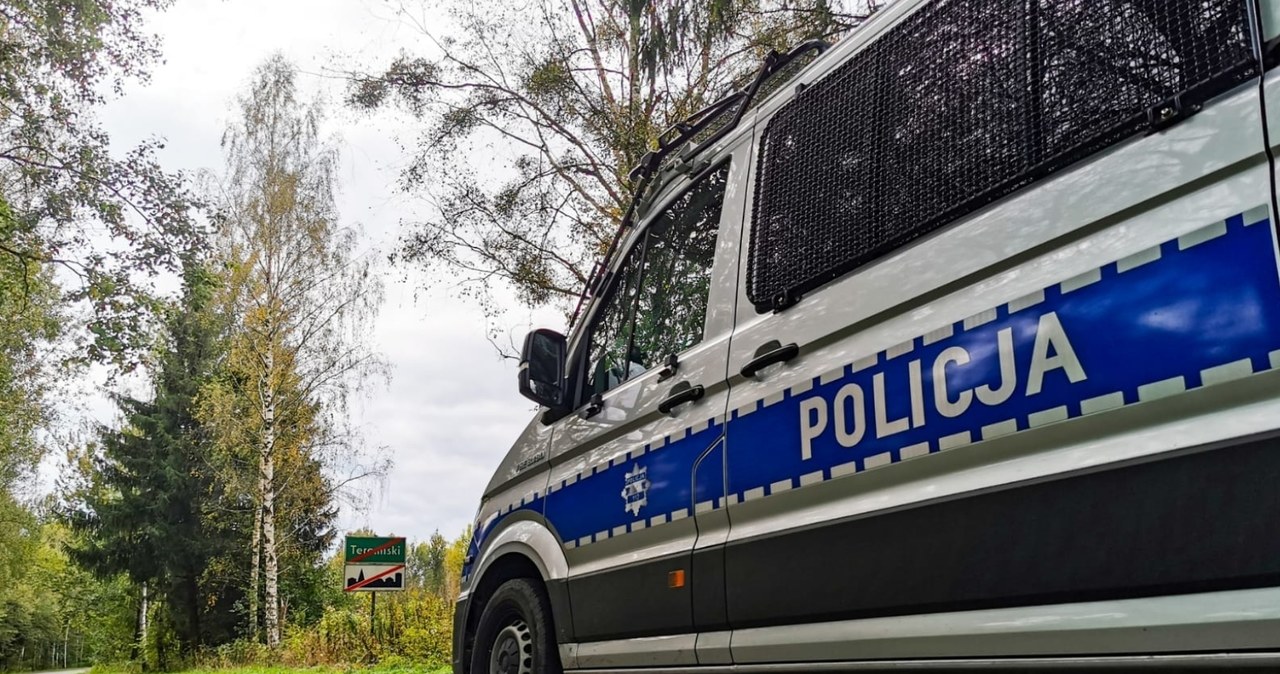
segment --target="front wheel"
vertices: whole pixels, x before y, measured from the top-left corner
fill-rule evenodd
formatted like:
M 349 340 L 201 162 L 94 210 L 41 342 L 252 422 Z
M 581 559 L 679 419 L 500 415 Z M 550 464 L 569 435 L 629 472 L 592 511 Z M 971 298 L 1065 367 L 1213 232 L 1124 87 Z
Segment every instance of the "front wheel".
M 559 674 L 561 670 L 558 655 L 552 636 L 552 625 L 548 599 L 541 587 L 526 579 L 513 579 L 504 583 L 493 593 L 482 612 L 476 632 L 470 670 L 471 674 Z

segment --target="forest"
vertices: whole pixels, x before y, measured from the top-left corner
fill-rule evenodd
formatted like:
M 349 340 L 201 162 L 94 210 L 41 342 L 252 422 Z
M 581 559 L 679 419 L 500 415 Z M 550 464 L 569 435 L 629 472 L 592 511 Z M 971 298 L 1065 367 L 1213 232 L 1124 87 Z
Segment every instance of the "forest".
M 385 290 L 398 271 L 416 270 L 489 318 L 513 309 L 550 308 L 567 318 L 596 258 L 606 249 L 632 197 L 630 171 L 670 126 L 748 82 L 767 54 L 812 39 L 837 40 L 886 4 L 875 0 L 712 0 L 708 2 L 580 0 L 379 3 L 408 35 L 398 57 L 336 60 L 317 74 L 276 53 L 247 73 L 220 132 L 222 163 L 197 172 L 167 166 L 165 138 L 151 137 L 131 145 L 114 139 L 99 114 L 129 87 L 144 87 L 168 48 L 156 18 L 185 11 L 179 0 L 0 0 L 0 439 L 0 670 L 27 671 L 110 664 L 145 671 L 269 662 L 297 665 L 404 662 L 433 668 L 448 664 L 452 610 L 469 531 L 443 531 L 410 543 L 406 591 L 384 598 L 371 622 L 368 596 L 342 592 L 341 538 L 343 509 L 361 507 L 395 465 L 393 448 L 371 445 L 351 409 L 397 374 L 398 363 L 378 351 L 368 328 L 388 312 Z M 335 115 L 364 120 L 390 115 L 407 123 L 393 187 L 427 206 L 400 222 L 393 249 L 371 254 L 361 225 L 337 209 L 345 172 L 343 142 L 328 131 Z M 111 421 L 90 420 L 75 411 L 96 376 L 112 406 Z M 469 329 L 494 343 L 493 359 L 511 356 L 483 321 Z M 339 82 L 337 101 L 313 95 L 319 80 Z

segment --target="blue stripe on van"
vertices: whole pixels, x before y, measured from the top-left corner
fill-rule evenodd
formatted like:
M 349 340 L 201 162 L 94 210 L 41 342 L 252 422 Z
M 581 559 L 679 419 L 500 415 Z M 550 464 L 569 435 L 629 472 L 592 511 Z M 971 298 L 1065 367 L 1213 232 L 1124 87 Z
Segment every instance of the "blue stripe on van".
M 701 455 L 721 440 L 724 424 L 717 420 L 701 423 L 698 432 L 684 431 L 679 438 L 667 437 L 658 449 L 647 444 L 608 464 L 588 470 L 572 484 L 562 481 L 547 499 L 546 517 L 567 547 L 582 546 L 634 531 L 693 516 L 698 503 L 706 502 L 712 507 L 720 507 L 719 498 L 724 493 L 722 464 L 723 458 L 717 447 L 704 461 L 708 467 L 715 466 L 716 470 L 700 470 L 696 495 L 691 478 L 695 463 Z

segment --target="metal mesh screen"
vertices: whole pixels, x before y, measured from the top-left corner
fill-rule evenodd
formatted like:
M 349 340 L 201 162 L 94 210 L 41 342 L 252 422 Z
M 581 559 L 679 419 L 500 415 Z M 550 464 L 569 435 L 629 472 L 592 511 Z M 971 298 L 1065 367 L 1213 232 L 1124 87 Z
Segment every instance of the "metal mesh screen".
M 1255 74 L 1244 0 L 939 0 L 925 6 L 796 97 L 768 122 L 760 152 L 748 275 L 748 295 L 760 310 L 786 307 L 801 294 L 1116 141 L 1152 127 L 1152 118 L 1179 116 L 1174 96 L 1188 107 Z

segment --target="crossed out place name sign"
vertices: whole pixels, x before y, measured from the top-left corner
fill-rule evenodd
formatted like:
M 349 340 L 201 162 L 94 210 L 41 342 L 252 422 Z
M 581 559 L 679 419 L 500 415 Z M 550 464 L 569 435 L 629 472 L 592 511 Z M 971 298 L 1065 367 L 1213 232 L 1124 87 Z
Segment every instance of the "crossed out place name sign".
M 344 552 L 344 591 L 397 591 L 404 590 L 404 581 L 406 546 L 404 537 L 365 537 L 349 536 L 345 539 Z

